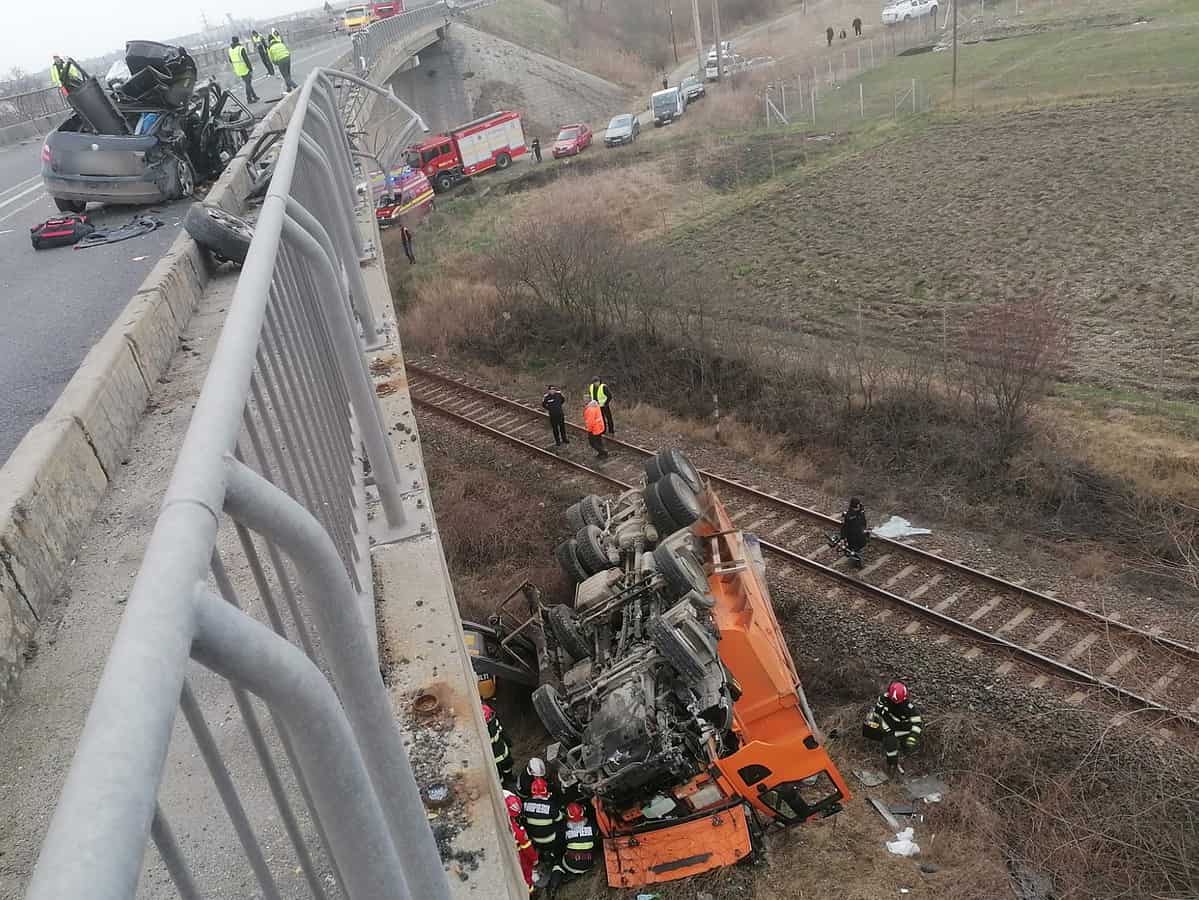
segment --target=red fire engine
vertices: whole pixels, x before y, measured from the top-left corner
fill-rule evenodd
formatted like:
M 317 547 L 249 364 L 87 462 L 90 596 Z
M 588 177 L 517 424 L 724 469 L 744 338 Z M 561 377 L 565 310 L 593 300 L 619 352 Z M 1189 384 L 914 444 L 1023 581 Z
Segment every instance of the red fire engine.
M 469 177 L 492 168 L 505 169 L 516 158 L 527 152 L 520 116 L 516 112 L 500 111 L 468 122 L 451 130 L 449 134 L 429 136 L 421 143 L 406 149 L 406 160 L 411 167 L 422 170 L 437 191 L 444 191 Z

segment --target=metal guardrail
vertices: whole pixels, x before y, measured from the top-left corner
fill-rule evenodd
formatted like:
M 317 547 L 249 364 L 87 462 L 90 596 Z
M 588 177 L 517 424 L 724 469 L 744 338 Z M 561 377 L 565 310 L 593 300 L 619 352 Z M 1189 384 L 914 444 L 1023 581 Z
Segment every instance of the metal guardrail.
M 203 894 L 158 798 L 179 708 L 230 818 L 261 898 L 296 897 L 276 879 L 289 879 L 319 898 L 439 900 L 448 896 L 444 870 L 375 659 L 374 622 L 361 613 L 358 600 L 371 592 L 366 507 L 367 481 L 373 478 L 389 528 L 404 529 L 404 513 L 397 475 L 363 353 L 376 334 L 363 281 L 351 150 L 338 106 L 335 79 L 385 94 L 357 77 L 321 68 L 308 75 L 289 123 L 249 251 L 159 515 L 28 889 L 27 900 L 134 897 L 148 841 L 152 840 L 180 897 L 197 898 Z M 189 659 L 227 681 L 294 856 L 257 835 L 198 700 L 201 673 L 189 674 Z M 235 581 L 244 572 L 269 619 L 270 627 L 244 612 Z M 276 760 L 281 749 L 300 795 L 286 789 Z M 272 728 L 256 714 L 251 695 L 266 703 Z M 336 884 L 323 883 L 321 865 Z
M 66 110 L 70 108 L 60 90 L 56 86 L 9 96 L 0 97 L 0 127 L 8 126 L 38 119 Z

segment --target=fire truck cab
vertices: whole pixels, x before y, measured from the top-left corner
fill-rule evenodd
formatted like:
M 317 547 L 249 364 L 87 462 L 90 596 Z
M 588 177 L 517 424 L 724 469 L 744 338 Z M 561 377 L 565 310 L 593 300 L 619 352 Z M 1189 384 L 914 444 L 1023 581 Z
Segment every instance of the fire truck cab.
M 408 165 L 423 172 L 437 191 L 444 191 L 469 177 L 492 168 L 506 169 L 513 160 L 527 152 L 520 116 L 516 112 L 500 111 L 468 122 L 451 130 L 449 134 L 433 135 L 406 150 L 405 157 Z

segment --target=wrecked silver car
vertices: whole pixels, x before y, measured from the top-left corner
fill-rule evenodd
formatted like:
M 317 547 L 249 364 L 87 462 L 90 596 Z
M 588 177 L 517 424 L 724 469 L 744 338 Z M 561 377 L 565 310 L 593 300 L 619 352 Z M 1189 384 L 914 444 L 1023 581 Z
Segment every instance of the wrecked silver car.
M 74 63 L 80 76 L 63 84 L 73 114 L 46 138 L 42 151 L 42 175 L 47 191 L 61 211 L 82 211 L 89 201 L 122 204 L 150 204 L 190 197 L 198 182 L 217 176 L 245 142 L 254 126 L 254 116 L 242 102 L 211 80 L 196 88 L 197 64 L 185 49 L 147 41 L 131 41 L 126 44 L 127 77 L 104 86 Z

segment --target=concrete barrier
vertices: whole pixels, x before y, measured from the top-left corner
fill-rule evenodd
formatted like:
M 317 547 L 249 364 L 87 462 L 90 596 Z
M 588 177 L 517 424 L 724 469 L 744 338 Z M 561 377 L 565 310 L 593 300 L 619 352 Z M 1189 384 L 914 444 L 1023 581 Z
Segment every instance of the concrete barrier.
M 0 611 L 0 710 L 26 659 L 39 622 L 54 601 L 64 575 L 131 440 L 158 379 L 164 374 L 212 274 L 212 259 L 185 233 L 180 234 L 106 333 L 89 352 L 45 418 L 27 433 L 0 472 Z M 247 165 L 252 140 L 226 169 L 206 199 L 235 214 L 243 214 L 251 180 Z M 299 96 L 295 91 L 278 104 L 257 127 L 256 132 L 284 127 Z

